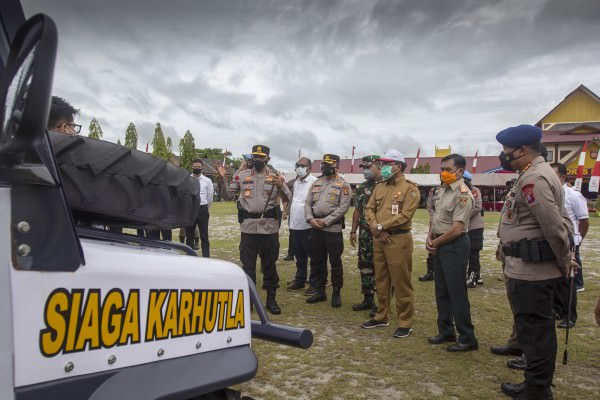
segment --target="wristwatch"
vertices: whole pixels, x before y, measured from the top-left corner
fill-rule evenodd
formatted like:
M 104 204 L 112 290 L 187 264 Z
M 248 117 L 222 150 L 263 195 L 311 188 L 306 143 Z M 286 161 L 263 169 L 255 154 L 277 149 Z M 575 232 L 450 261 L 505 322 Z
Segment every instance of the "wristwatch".
M 382 224 L 377 224 L 377 226 L 376 224 L 377 230 L 381 232 L 383 229 L 383 228 Z

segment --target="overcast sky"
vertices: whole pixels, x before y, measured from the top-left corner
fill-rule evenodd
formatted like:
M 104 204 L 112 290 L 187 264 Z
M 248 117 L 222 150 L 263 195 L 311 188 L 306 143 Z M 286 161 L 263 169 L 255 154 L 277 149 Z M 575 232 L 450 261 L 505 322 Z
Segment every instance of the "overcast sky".
M 357 157 L 394 147 L 412 157 L 420 146 L 422 155 L 433 155 L 435 145 L 448 146 L 465 155 L 499 153 L 494 134 L 507 126 L 536 122 L 581 83 L 600 94 L 600 0 L 438 0 L 379 0 L 289 0 L 168 0 L 22 0 L 27 17 L 41 11 L 53 17 L 60 33 L 54 92 L 80 109 L 84 135 L 92 117 L 97 117 L 108 141 L 123 140 L 126 127 L 133 120 L 140 134 L 140 150 L 151 140 L 156 122 L 160 122 L 166 135 L 171 136 L 175 146 L 188 128 L 194 135 L 197 147 L 226 147 L 236 156 L 248 152 L 253 143 L 270 145 L 276 166 L 284 169 L 297 158 L 298 150 L 312 158 L 320 158 L 325 151 L 348 157 L 354 144 Z

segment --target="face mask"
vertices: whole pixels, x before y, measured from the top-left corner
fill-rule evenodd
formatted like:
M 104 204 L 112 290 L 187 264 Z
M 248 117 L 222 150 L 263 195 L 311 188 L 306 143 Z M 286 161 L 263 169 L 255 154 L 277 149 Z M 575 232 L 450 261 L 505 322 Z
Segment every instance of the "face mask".
M 253 163 L 253 167 L 257 172 L 261 172 L 264 169 L 266 165 L 266 161 L 253 160 L 252 165 Z
M 514 153 L 516 149 L 510 153 L 506 153 L 503 151 L 500 153 L 499 158 L 501 166 L 504 170 L 511 171 L 515 171 L 515 167 L 512 167 L 511 162 L 521 157 L 514 157 Z
M 451 173 L 447 171 L 442 171 L 440 175 L 441 180 L 444 184 L 449 185 L 454 182 L 458 179 L 457 172 Z
M 202 169 L 200 168 L 196 168 L 192 169 L 193 174 L 196 175 L 200 175 L 202 171 Z
M 324 176 L 332 176 L 335 172 L 335 167 L 329 166 L 323 166 L 322 165 L 321 170 Z
M 388 180 L 393 174 L 392 169 L 393 166 L 389 165 L 385 165 L 381 167 L 381 173 L 382 177 L 384 180 Z
M 299 178 L 303 178 L 307 173 L 307 168 L 305 167 L 296 167 L 295 171 L 297 175 Z
M 370 180 L 374 178 L 374 173 L 371 169 L 367 168 L 366 167 L 363 171 L 363 175 L 365 179 Z

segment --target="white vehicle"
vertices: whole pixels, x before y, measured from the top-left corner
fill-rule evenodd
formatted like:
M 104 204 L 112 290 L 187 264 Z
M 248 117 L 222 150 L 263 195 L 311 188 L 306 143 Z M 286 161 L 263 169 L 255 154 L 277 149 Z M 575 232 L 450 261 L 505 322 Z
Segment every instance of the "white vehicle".
M 200 258 L 188 246 L 77 226 L 73 221 L 88 218 L 106 225 L 139 221 L 142 226 L 153 219 L 157 227 L 178 227 L 193 210 L 197 191 L 187 173 L 143 153 L 105 142 L 46 132 L 57 40 L 56 26 L 48 16 L 36 15 L 26 22 L 18 0 L 0 1 L 0 74 L 0 256 L 0 399 L 239 399 L 242 394 L 226 388 L 254 378 L 258 365 L 250 346 L 252 336 L 307 349 L 312 343 L 311 331 L 269 323 L 254 286 L 240 268 L 230 262 Z M 170 215 L 163 203 L 177 202 L 180 215 Z M 255 308 L 261 321 L 251 321 L 251 303 Z M 172 177 L 170 183 L 153 179 L 156 175 Z M 162 204 L 157 210 L 146 206 L 154 203 Z M 116 196 L 112 184 L 122 189 Z

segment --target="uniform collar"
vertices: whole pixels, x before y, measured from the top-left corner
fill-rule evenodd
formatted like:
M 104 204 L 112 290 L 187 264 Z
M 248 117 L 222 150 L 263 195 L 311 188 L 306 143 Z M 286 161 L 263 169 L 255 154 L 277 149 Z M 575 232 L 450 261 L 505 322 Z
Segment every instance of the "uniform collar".
M 395 184 L 400 182 L 404 179 L 406 179 L 404 175 L 399 171 L 391 177 L 386 181 L 386 184 L 391 185 L 395 185 Z
M 448 186 L 452 189 L 450 190 L 454 191 L 464 183 L 464 181 L 462 177 L 461 177 L 449 185 Z

